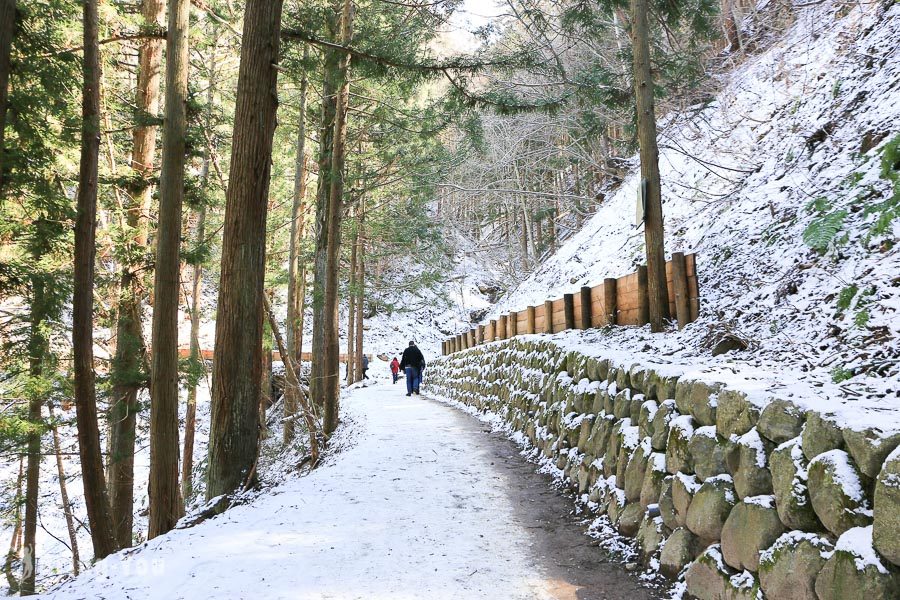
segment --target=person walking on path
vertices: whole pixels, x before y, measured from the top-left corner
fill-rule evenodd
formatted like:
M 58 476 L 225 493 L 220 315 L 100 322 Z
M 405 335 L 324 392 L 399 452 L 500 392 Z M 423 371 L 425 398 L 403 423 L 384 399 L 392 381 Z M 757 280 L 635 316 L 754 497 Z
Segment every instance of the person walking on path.
M 407 396 L 411 396 L 414 393 L 418 395 L 421 382 L 421 374 L 425 364 L 424 356 L 413 341 L 409 341 L 409 345 L 403 352 L 399 367 L 405 371 L 407 384 Z
M 368 379 L 367 372 L 369 365 L 369 359 L 367 355 L 363 354 L 362 357 L 362 379 Z
M 398 381 L 399 375 L 400 365 L 398 358 L 395 356 L 390 364 L 390 368 L 392 375 L 394 385 Z

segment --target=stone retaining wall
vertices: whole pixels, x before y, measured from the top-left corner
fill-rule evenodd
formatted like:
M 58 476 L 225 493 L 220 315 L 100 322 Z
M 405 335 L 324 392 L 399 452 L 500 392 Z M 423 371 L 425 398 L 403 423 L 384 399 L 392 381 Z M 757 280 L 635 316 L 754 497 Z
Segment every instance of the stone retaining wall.
M 741 392 L 710 381 L 690 380 L 672 368 L 622 364 L 563 350 L 550 341 L 534 336 L 493 343 L 454 354 L 428 365 L 428 391 L 500 416 L 561 469 L 591 511 L 605 515 L 621 534 L 635 538 L 644 563 L 670 578 L 684 580 L 688 596 L 701 599 L 880 600 L 900 598 L 900 448 L 900 435 L 885 436 L 874 430 L 843 429 L 825 415 L 798 409 L 796 403 L 776 398 L 761 410 Z

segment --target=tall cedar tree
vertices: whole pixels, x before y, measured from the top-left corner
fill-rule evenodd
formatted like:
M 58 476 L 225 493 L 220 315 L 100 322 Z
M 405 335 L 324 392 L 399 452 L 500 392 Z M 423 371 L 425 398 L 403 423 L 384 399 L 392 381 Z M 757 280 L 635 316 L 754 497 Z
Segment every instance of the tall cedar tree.
M 116 336 L 117 340 L 112 373 L 113 388 L 109 413 L 110 457 L 108 470 L 110 503 L 117 542 L 122 547 L 130 547 L 132 542 L 134 483 L 134 451 L 136 418 L 139 410 L 138 393 L 145 380 L 143 365 L 145 352 L 141 323 L 144 292 L 144 255 L 148 240 L 148 216 L 150 211 L 158 128 L 154 121 L 159 113 L 161 64 L 163 39 L 149 37 L 140 41 L 135 99 L 136 123 L 132 133 L 131 167 L 134 175 L 125 207 L 128 236 L 121 268 Z M 142 0 L 141 13 L 145 27 L 161 28 L 165 17 L 165 0 Z
M 337 96 L 336 76 L 340 60 L 340 53 L 326 48 L 323 52 L 324 60 L 322 90 L 322 104 L 318 151 L 318 176 L 315 212 L 316 216 L 315 227 L 316 241 L 313 260 L 313 290 L 312 299 L 313 317 L 311 350 L 312 354 L 310 384 L 310 397 L 320 409 L 324 408 L 325 400 L 324 388 L 325 368 L 325 361 L 320 358 L 324 356 L 325 307 L 325 287 L 327 267 L 326 257 L 330 231 L 327 225 L 327 220 L 333 157 L 334 131 Z M 338 13 L 329 9 L 326 27 L 332 39 L 336 36 L 338 25 Z
M 258 454 L 258 418 L 262 356 L 262 322 L 267 202 L 277 105 L 277 80 L 283 0 L 248 0 L 245 11 L 240 64 L 238 76 L 235 115 L 222 247 L 220 289 L 218 298 L 211 406 L 211 422 L 207 494 L 209 499 L 234 492 L 248 483 Z
M 83 20 L 84 40 L 82 118 L 82 134 L 75 232 L 74 278 L 72 339 L 74 358 L 74 395 L 84 492 L 95 558 L 102 558 L 115 551 L 118 547 L 113 532 L 102 461 L 96 402 L 95 376 L 93 368 L 93 294 L 95 267 L 99 147 L 100 143 L 100 64 L 98 32 L 98 0 L 85 0 Z
M 642 187 L 645 191 L 645 211 L 644 228 L 648 278 L 649 318 L 652 332 L 662 331 L 669 316 L 669 306 L 665 264 L 663 220 L 656 121 L 654 106 L 654 89 L 651 67 L 649 18 L 648 0 L 632 0 L 632 32 L 633 78 L 641 169 Z
M 166 87 L 159 211 L 154 288 L 155 295 L 152 328 L 150 475 L 149 489 L 150 511 L 148 538 L 152 538 L 173 529 L 182 512 L 178 482 L 179 441 L 178 436 L 178 303 L 180 295 L 180 248 L 182 209 L 184 192 L 186 134 L 186 108 L 188 92 L 190 0 L 171 0 L 169 11 L 166 57 Z
M 293 197 L 291 217 L 288 280 L 286 344 L 293 360 L 300 364 L 302 355 L 303 317 L 305 298 L 305 265 L 300 265 L 300 244 L 304 236 L 305 224 L 305 200 L 307 185 L 306 150 L 306 115 L 309 81 L 308 73 L 303 71 L 301 82 L 299 113 L 297 134 Z M 289 419 L 296 413 L 298 406 L 297 390 L 290 386 L 286 386 L 284 396 L 284 416 Z M 294 422 L 290 419 L 284 422 L 283 437 L 285 443 L 291 443 L 294 433 Z M 309 52 L 308 46 L 304 46 L 304 66 L 308 59 Z
M 337 427 L 339 420 L 340 377 L 339 346 L 339 293 L 341 230 L 344 202 L 344 187 L 347 132 L 347 116 L 349 104 L 350 62 L 350 53 L 343 53 L 339 61 L 335 79 L 337 93 L 330 186 L 326 218 L 326 228 L 328 235 L 328 244 L 326 250 L 324 297 L 323 367 L 324 383 L 323 387 L 324 417 L 323 427 L 326 435 L 330 435 Z M 351 0 L 343 0 L 341 5 L 340 38 L 343 45 L 348 46 L 352 40 L 354 8 Z

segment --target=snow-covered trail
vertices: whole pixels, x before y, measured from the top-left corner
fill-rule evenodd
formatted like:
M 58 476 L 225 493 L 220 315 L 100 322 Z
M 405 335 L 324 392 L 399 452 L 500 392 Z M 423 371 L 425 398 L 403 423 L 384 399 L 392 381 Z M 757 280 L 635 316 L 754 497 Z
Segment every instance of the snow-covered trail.
M 294 479 L 246 505 L 233 508 L 220 517 L 151 541 L 132 553 L 112 556 L 78 579 L 47 595 L 54 598 L 157 598 L 436 599 L 497 598 L 516 599 L 601 597 L 577 595 L 577 587 L 559 578 L 559 557 L 543 555 L 536 537 L 543 534 L 516 514 L 509 492 L 511 472 L 493 464 L 502 462 L 476 420 L 447 406 L 419 397 L 407 398 L 401 382 L 396 385 L 385 383 L 355 390 L 345 398 L 345 423 L 335 441 L 345 447 L 308 476 Z M 617 594 L 602 597 L 638 598 L 647 594 L 630 578 L 622 577 L 623 581 L 609 582 Z

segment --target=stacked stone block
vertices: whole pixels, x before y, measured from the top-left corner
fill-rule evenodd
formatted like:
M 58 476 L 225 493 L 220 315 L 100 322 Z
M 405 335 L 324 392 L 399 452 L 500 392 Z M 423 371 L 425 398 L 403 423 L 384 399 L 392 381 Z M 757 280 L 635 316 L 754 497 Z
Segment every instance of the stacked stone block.
M 563 349 L 542 336 L 526 336 L 480 346 L 445 357 L 428 366 L 428 385 L 438 395 L 502 417 L 512 434 L 524 439 L 554 465 L 591 511 L 605 516 L 621 534 L 634 538 L 646 565 L 656 565 L 665 577 L 685 580 L 688 597 L 713 600 L 737 598 L 881 600 L 900 596 L 900 434 L 879 429 L 842 427 L 834 416 L 807 410 L 791 399 L 773 397 L 760 406 L 741 391 L 716 382 L 690 379 L 666 367 L 619 362 Z

